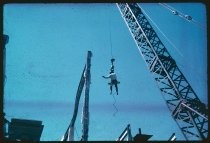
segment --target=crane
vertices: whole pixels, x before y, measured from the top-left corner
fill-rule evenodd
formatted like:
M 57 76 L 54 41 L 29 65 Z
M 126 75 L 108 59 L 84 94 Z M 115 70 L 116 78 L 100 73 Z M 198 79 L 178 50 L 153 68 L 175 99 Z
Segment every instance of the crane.
M 208 134 L 208 119 L 207 108 L 205 104 L 201 102 L 196 94 L 183 74 L 178 67 L 175 60 L 171 56 L 163 44 L 145 16 L 143 12 L 137 3 L 116 3 L 117 6 L 139 50 L 141 55 L 145 62 L 149 70 L 153 75 L 156 82 L 159 88 L 169 110 L 173 118 L 177 124 L 184 136 L 186 140 L 203 140 L 207 138 Z M 63 141 L 74 141 L 74 125 L 77 115 L 79 102 L 84 83 L 86 87 L 85 92 L 85 100 L 83 108 L 82 120 L 83 126 L 83 130 L 82 141 L 88 141 L 89 110 L 88 112 L 89 104 L 89 97 L 90 73 L 90 62 L 91 53 L 89 50 L 88 54 L 87 63 L 84 68 L 80 81 L 77 92 L 75 100 L 75 106 L 73 116 L 70 124 L 62 140 Z M 129 124 L 117 140 L 123 140 L 127 134 L 128 140 L 132 140 L 132 137 L 130 133 L 130 126 Z M 112 57 L 111 61 L 113 69 L 114 68 L 113 64 L 114 60 Z M 174 140 L 174 135 L 172 135 L 172 139 Z
M 139 51 L 147 66 L 149 70 L 153 75 L 156 82 L 170 111 L 173 118 L 179 127 L 186 140 L 202 140 L 207 139 L 208 133 L 208 119 L 207 108 L 205 104 L 201 102 L 201 101 L 196 94 L 183 74 L 178 67 L 175 61 L 169 53 L 164 45 L 161 41 L 156 33 L 145 16 L 145 15 L 140 7 L 137 3 L 116 3 L 117 7 L 120 12 L 122 17 L 128 28 L 137 46 Z

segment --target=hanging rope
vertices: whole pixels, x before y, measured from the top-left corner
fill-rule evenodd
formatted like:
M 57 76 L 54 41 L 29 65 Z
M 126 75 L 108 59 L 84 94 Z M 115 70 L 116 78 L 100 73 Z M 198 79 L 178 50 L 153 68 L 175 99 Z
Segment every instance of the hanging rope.
M 112 46 L 111 33 L 110 24 L 110 20 L 109 23 L 109 35 L 110 47 L 111 58 L 113 58 Z
M 112 96 L 114 100 L 113 107 L 114 105 L 115 111 L 113 114 L 114 117 L 118 111 L 117 107 L 116 106 L 116 100 L 113 94 L 112 95 Z
M 144 11 L 142 7 L 140 7 L 140 4 L 139 6 L 142 10 L 143 12 L 154 25 L 159 31 L 166 39 L 171 45 L 178 53 L 181 57 L 185 57 L 183 55 L 176 46 L 172 43 L 170 39 L 168 39 L 168 38 L 160 29 L 157 25 L 149 16 L 145 11 L 145 9 Z
M 110 49 L 111 59 L 115 59 L 113 57 L 113 52 L 112 49 L 113 51 L 112 46 L 112 42 L 111 33 L 111 29 L 110 18 L 109 20 L 109 35 Z M 116 106 L 116 100 L 113 94 L 112 95 L 112 96 L 114 100 L 113 107 L 114 105 L 115 111 L 113 114 L 114 117 L 118 111 L 117 107 Z M 111 86 L 111 85 L 110 84 L 110 86 Z
M 206 31 L 206 27 L 200 23 L 190 16 L 186 14 L 182 13 L 173 7 L 165 3 L 159 3 L 159 5 L 160 5 L 173 13 L 173 14 L 178 16 L 184 19 L 184 20 L 188 20 L 186 21 L 193 23 L 194 24 L 203 30 Z

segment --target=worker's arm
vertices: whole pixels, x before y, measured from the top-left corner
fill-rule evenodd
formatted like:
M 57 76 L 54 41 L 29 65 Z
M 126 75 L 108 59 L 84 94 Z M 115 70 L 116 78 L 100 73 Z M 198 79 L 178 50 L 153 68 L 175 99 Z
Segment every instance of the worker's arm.
M 102 77 L 108 79 L 106 78 L 110 78 L 110 75 L 106 76 L 102 76 Z

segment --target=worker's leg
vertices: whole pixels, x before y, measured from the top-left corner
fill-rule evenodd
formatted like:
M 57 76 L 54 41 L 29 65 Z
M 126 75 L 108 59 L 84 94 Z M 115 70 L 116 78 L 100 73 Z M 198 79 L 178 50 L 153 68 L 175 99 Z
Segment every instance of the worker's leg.
M 110 94 L 112 94 L 112 85 L 110 85 Z
M 119 85 L 115 84 L 115 88 L 118 96 L 118 86 Z

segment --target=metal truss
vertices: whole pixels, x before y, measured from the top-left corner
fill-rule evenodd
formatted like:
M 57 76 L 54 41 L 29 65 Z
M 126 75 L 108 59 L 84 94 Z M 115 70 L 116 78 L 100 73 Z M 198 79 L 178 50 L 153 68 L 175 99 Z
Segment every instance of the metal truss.
M 132 141 L 132 138 L 130 125 L 129 123 L 127 126 L 121 134 L 116 141 L 124 141 L 127 135 L 127 141 Z
M 175 61 L 171 56 L 148 21 L 142 11 L 138 4 L 134 3 L 117 3 L 117 6 L 137 46 L 139 51 L 145 62 L 149 70 L 153 75 L 155 80 L 168 107 L 172 114 L 172 116 L 181 130 L 186 140 L 202 140 L 207 138 L 208 134 L 208 118 L 207 109 L 204 103 L 202 103 L 178 67 Z

